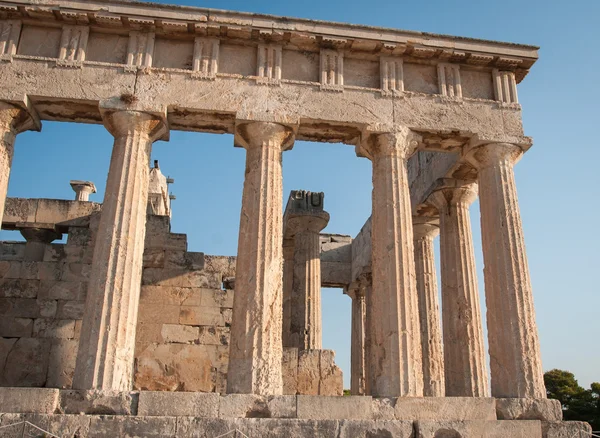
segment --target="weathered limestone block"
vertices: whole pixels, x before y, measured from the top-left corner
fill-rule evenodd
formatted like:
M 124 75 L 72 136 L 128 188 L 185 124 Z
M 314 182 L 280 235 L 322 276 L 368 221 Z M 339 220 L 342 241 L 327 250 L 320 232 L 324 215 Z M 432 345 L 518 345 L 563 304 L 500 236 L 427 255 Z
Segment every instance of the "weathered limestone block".
M 232 256 L 214 256 L 204 256 L 204 269 L 208 272 L 220 273 L 223 277 L 235 277 L 236 262 L 237 258 Z
M 219 408 L 220 398 L 219 394 L 213 393 L 168 392 L 146 391 L 142 391 L 139 395 L 139 400 L 137 416 L 179 416 L 210 417 L 215 418 L 219 416 Z
M 44 299 L 68 300 L 73 301 L 84 301 L 86 297 L 87 282 L 62 281 L 52 280 L 45 280 L 40 282 L 39 289 L 38 298 Z
M 52 339 L 52 345 L 50 351 L 46 386 L 54 388 L 71 388 L 72 382 L 75 366 L 77 351 L 79 344 L 78 339 Z
M 7 279 L 6 279 L 0 280 L 0 297 L 32 298 L 36 298 L 40 289 L 40 282 L 36 280 Z M 45 298 L 47 297 L 40 296 L 40 298 Z
M 177 344 L 151 344 L 137 356 L 135 367 L 135 378 L 134 385 L 135 389 L 155 391 L 188 391 L 211 392 L 215 391 L 219 371 L 224 372 L 228 358 L 228 346 Z
M 138 394 L 134 392 L 130 392 L 98 390 L 61 390 L 60 395 L 59 412 L 66 414 L 82 414 L 105 415 L 136 415 L 138 408 Z
M 531 420 L 558 421 L 562 421 L 562 406 L 558 400 L 550 399 L 537 399 L 509 398 L 507 399 L 495 399 L 497 418 L 500 420 Z
M 415 438 L 513 438 L 542 438 L 540 421 L 471 421 L 418 421 L 416 426 L 419 431 Z
M 413 225 L 415 256 L 416 285 L 417 287 L 421 335 L 423 366 L 424 396 L 443 397 L 445 393 L 444 355 L 443 354 L 438 295 L 433 239 L 439 232 L 439 228 L 431 218 L 425 218 L 413 216 Z
M 385 437 L 386 438 L 414 438 L 413 432 L 414 430 L 412 421 L 372 421 L 350 420 L 340 420 L 338 428 L 339 438 L 354 438 L 358 437 L 371 438 Z
M 466 159 L 478 169 L 478 178 L 481 218 L 482 243 L 485 266 L 485 284 L 491 376 L 491 395 L 500 398 L 546 398 L 539 342 L 523 233 L 513 168 L 523 152 L 519 146 L 502 143 L 479 144 L 474 141 L 465 152 Z
M 335 354 L 332 350 L 305 350 L 298 353 L 297 394 L 316 395 L 341 396 L 343 393 L 343 377 L 341 369 L 334 362 Z
M 198 343 L 205 345 L 229 345 L 230 337 L 230 328 L 226 327 L 215 327 L 209 326 L 207 327 L 199 327 Z
M 371 314 L 373 324 L 367 324 L 369 347 L 368 366 L 370 394 L 377 396 L 423 396 L 423 377 L 418 302 L 415 279 L 414 253 L 410 198 L 406 162 L 417 146 L 417 136 L 407 129 L 399 127 L 395 132 L 382 133 L 365 131 L 358 153 L 371 159 L 373 163 L 372 263 L 373 291 L 372 299 L 367 301 L 367 314 Z
M 0 387 L 0 406 L 3 412 L 8 411 L 12 413 L 44 413 L 51 414 L 55 412 L 58 406 L 59 396 L 59 390 L 47 388 L 28 388 Z
M 14 337 L 23 338 L 32 336 L 33 328 L 33 319 L 27 318 L 18 318 L 6 316 L 5 318 L 4 315 L 0 321 L 0 336 L 5 337 Z
M 372 406 L 372 398 L 369 396 L 347 396 L 339 397 L 317 396 L 297 395 L 297 418 L 302 419 L 373 419 Z
M 61 319 L 75 319 L 79 320 L 83 318 L 85 307 L 85 300 L 58 300 L 58 307 L 56 311 L 56 318 Z
M 75 320 L 52 319 L 48 318 L 38 318 L 34 320 L 33 329 L 33 337 L 44 338 L 71 339 L 75 338 Z
M 107 129 L 114 135 L 115 139 L 100 222 L 95 241 L 92 269 L 87 297 L 73 386 L 79 389 L 101 389 L 126 390 L 131 387 L 134 356 L 135 336 L 143 259 L 148 189 L 148 164 L 152 142 L 168 136 L 164 113 L 156 114 L 131 110 L 118 104 L 103 102 L 100 109 Z
M 216 289 L 221 287 L 222 283 L 221 277 L 217 274 L 204 271 L 192 271 L 182 268 L 147 268 L 143 269 L 142 284 L 145 285 L 166 286 L 196 288 L 212 288 Z
M 373 398 L 373 418 L 387 420 L 432 420 L 436 421 L 495 420 L 496 416 L 494 398 L 432 397 L 418 398 L 414 397 L 400 398 Z
M 253 394 L 228 394 L 220 397 L 219 418 L 296 418 L 296 395 L 267 396 L 261 396 Z
M 2 438 L 20 438 L 25 434 L 32 434 L 32 436 L 39 436 L 40 430 L 28 425 L 22 425 L 23 421 L 27 421 L 35 425 L 43 430 L 62 438 L 88 438 L 96 435 L 91 434 L 89 428 L 91 417 L 83 415 L 64 415 L 42 414 L 3 414 L 0 419 L 0 425 L 3 426 L 14 424 L 16 426 L 3 429 L 4 434 Z M 21 423 L 18 427 L 16 423 Z
M 102 437 L 140 437 L 149 438 L 154 437 L 159 438 L 176 436 L 176 417 L 142 417 L 108 416 L 95 416 L 91 417 L 89 438 Z
M 22 337 L 14 343 L 6 355 L 6 359 L 4 369 L 0 377 L 0 386 L 8 387 L 13 386 L 44 387 L 46 383 L 51 345 L 51 340 Z
M 182 325 L 174 324 L 163 324 L 161 332 L 162 337 L 166 343 L 190 343 L 198 340 L 199 336 L 199 327 L 186 326 Z
M 236 286 L 231 333 L 231 346 L 227 385 L 228 393 L 248 393 L 266 395 L 282 395 L 281 361 L 282 357 L 282 252 L 283 237 L 282 218 L 282 152 L 293 145 L 294 129 L 275 123 L 253 122 L 239 122 L 236 127 L 236 143 L 246 148 L 246 169 L 242 200 L 236 272 Z
M 9 316 L 21 318 L 37 318 L 41 317 L 50 318 L 55 317 L 57 313 L 57 301 L 53 300 L 35 299 L 9 298 L 0 298 L 0 314 L 6 317 Z
M 294 395 L 297 393 L 298 381 L 298 348 L 283 348 L 282 365 L 283 395 Z
M 575 438 L 591 436 L 592 430 L 591 426 L 587 423 L 583 422 L 572 421 L 550 422 L 542 421 L 541 425 L 542 429 L 542 438 Z

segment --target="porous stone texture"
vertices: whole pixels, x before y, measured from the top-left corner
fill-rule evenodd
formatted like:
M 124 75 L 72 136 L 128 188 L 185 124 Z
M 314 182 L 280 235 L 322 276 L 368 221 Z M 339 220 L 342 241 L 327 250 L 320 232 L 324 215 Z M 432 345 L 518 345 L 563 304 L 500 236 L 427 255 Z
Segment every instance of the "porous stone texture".
M 549 422 L 543 421 L 541 425 L 542 427 L 542 438 L 572 438 L 589 437 L 592 433 L 592 429 L 589 423 L 573 421 Z
M 549 421 L 562 421 L 562 406 L 558 400 L 550 399 L 533 399 L 511 398 L 509 399 L 495 399 L 497 418 L 500 420 L 527 420 L 531 419 Z
M 0 388 L 0 412 L 23 413 L 45 413 L 49 414 L 54 413 L 58 406 L 59 398 L 59 390 L 47 388 Z
M 297 418 L 302 419 L 372 419 L 372 398 L 368 396 L 351 396 L 337 397 L 315 396 L 297 396 Z
M 211 393 L 171 392 L 159 391 L 141 391 L 139 394 L 139 399 L 137 415 L 142 416 L 183 416 L 206 417 L 218 417 L 219 413 L 220 398 L 219 394 Z
M 430 422 L 426 421 L 418 421 L 416 427 L 418 432 L 415 438 L 542 438 L 541 429 L 539 421 L 447 421 L 435 421 Z
M 97 233 L 87 297 L 73 382 L 73 386 L 78 389 L 103 389 L 126 390 L 132 387 L 135 337 L 143 259 L 148 191 L 149 157 L 152 143 L 166 134 L 167 130 L 164 120 L 154 114 L 117 108 L 108 103 L 103 103 L 102 112 L 105 125 L 115 138 L 100 221 Z
M 221 418 L 296 418 L 296 396 L 289 395 L 275 396 L 262 396 L 251 394 L 229 394 L 221 397 L 218 416 Z
M 439 233 L 439 228 L 431 218 L 413 217 L 413 224 L 415 259 L 416 284 L 418 296 L 423 366 L 424 396 L 443 397 L 445 393 L 444 355 L 442 345 L 442 339 L 438 293 L 433 240 Z
M 298 362 L 296 378 L 297 382 L 296 394 L 315 395 L 341 396 L 343 393 L 343 377 L 341 369 L 334 362 L 335 354 L 332 350 L 304 350 L 298 352 Z
M 484 397 L 489 396 L 481 316 L 469 208 L 477 196 L 477 186 L 446 178 L 438 182 L 440 187 L 433 192 L 429 199 L 439 211 L 440 231 L 441 272 L 445 377 L 445 396 Z
M 227 393 L 251 393 L 265 395 L 277 395 L 283 392 L 281 371 L 282 349 L 282 246 L 283 242 L 282 209 L 282 152 L 293 144 L 293 130 L 285 126 L 274 123 L 250 122 L 237 125 L 237 142 L 247 147 L 246 168 L 242 202 L 236 271 L 236 287 L 231 332 L 231 339 L 227 386 Z
M 374 419 L 393 420 L 430 420 L 439 421 L 496 420 L 494 399 L 490 398 L 454 397 L 427 397 L 421 398 L 403 397 L 401 398 L 373 398 L 372 408 Z
M 133 415 L 137 414 L 138 408 L 138 393 L 132 392 L 125 392 L 110 390 L 60 390 L 60 399 L 59 412 L 66 414 L 87 414 L 110 415 Z
M 291 324 L 293 311 L 292 308 L 293 281 L 294 273 L 294 241 L 292 238 L 284 239 L 283 244 L 283 280 L 282 299 L 283 303 L 282 322 L 282 342 L 284 349 L 287 347 L 293 348 L 294 346 L 291 339 Z
M 500 398 L 546 398 L 541 360 L 540 347 L 535 316 L 532 291 L 516 189 L 513 167 L 524 151 L 517 145 L 500 143 L 480 144 L 474 143 L 466 153 L 467 159 L 477 168 L 481 216 L 482 243 L 485 266 L 484 270 L 491 377 L 491 395 Z

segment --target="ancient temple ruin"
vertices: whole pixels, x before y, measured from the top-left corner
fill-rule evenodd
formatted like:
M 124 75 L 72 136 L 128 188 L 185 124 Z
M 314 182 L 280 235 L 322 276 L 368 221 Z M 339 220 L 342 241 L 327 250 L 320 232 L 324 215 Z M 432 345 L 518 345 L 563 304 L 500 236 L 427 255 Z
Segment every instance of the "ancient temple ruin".
M 25 242 L 0 242 L 0 433 L 15 433 L 28 422 L 59 437 L 165 436 L 214 438 L 239 433 L 252 437 L 479 437 L 566 438 L 590 431 L 585 423 L 563 422 L 560 403 L 547 399 L 513 167 L 533 142 L 523 131 L 517 88 L 537 59 L 537 47 L 380 28 L 118 0 L 0 0 L 0 215 L 3 229 L 19 230 Z M 234 134 L 234 146 L 246 148 L 246 168 L 241 209 L 238 251 L 235 258 L 187 251 L 186 235 L 171 233 L 170 180 L 149 160 L 153 142 L 168 139 L 171 130 Z M 15 139 L 25 130 L 41 130 L 43 120 L 103 124 L 115 138 L 103 203 L 89 201 L 96 185 L 89 181 L 71 181 L 76 200 L 6 198 Z M 322 233 L 329 219 L 323 194 L 299 190 L 283 195 L 281 157 L 297 140 L 345 143 L 373 164 L 373 209 L 357 237 Z M 333 352 L 321 346 L 321 287 L 341 287 L 352 301 L 351 396 L 342 396 L 342 375 Z M 489 353 L 485 349 L 468 206 L 480 198 Z M 441 272 L 435 273 L 433 238 L 440 233 Z M 437 277 L 443 286 L 439 303 Z

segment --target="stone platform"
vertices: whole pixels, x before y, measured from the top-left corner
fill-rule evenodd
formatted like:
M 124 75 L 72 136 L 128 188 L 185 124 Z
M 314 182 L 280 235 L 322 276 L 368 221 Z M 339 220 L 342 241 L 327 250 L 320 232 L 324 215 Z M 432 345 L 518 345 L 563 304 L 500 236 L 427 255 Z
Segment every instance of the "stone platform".
M 562 422 L 561 406 L 554 400 L 472 398 L 374 398 L 367 396 L 326 397 L 322 396 L 262 396 L 229 394 L 177 392 L 119 392 L 66 390 L 35 388 L 0 388 L 0 437 L 22 437 L 25 421 L 62 438 L 123 437 L 198 437 L 215 438 L 236 430 L 249 437 L 392 438 L 570 438 L 588 437 L 591 430 L 586 423 Z

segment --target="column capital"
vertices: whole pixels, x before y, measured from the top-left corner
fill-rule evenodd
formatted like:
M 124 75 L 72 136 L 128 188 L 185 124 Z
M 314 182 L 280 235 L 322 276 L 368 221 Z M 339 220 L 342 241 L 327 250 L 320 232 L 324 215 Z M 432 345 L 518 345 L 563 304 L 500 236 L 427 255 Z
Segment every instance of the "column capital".
M 513 165 L 522 157 L 524 150 L 521 146 L 510 143 L 482 143 L 473 141 L 463 149 L 463 157 L 478 170 L 484 169 L 495 165 L 501 162 L 507 162 Z
M 72 188 L 76 194 L 75 200 L 80 201 L 88 201 L 90 193 L 96 193 L 97 191 L 94 183 L 89 181 L 71 180 L 70 184 Z
M 378 126 L 369 126 L 362 131 L 360 143 L 356 147 L 356 152 L 359 157 L 365 157 L 371 160 L 378 155 L 398 155 L 405 159 L 409 158 L 417 149 L 422 139 L 420 135 L 404 126 L 397 126 L 385 128 Z
M 54 241 L 62 238 L 62 234 L 53 229 L 45 228 L 40 228 L 28 227 L 18 229 L 27 242 L 33 242 L 40 243 L 49 244 Z
M 305 231 L 318 233 L 326 227 L 331 216 L 324 209 L 324 193 L 320 192 L 312 192 L 304 190 L 293 190 L 290 194 L 284 214 L 284 234 L 286 238 L 293 238 L 297 233 Z
M 439 217 L 413 216 L 413 236 L 414 240 L 427 239 L 432 239 L 436 237 L 439 233 Z
M 169 141 L 169 134 L 170 134 L 166 108 L 148 108 L 136 103 L 129 104 L 123 101 L 123 97 L 119 99 L 113 99 L 101 101 L 99 105 L 100 112 L 104 125 L 109 132 L 116 138 L 130 135 L 134 132 L 140 132 L 146 134 L 152 142 L 159 140 Z
M 448 178 L 443 178 L 437 180 L 431 192 L 426 200 L 439 210 L 451 205 L 457 205 L 461 204 L 469 206 L 477 198 L 478 192 L 478 186 L 476 183 Z
M 294 143 L 297 130 L 297 125 L 267 121 L 245 120 L 237 119 L 235 126 L 234 145 L 248 150 L 266 145 L 279 148 L 283 151 L 292 149 Z
M 41 131 L 41 122 L 38 114 L 28 97 L 26 97 L 21 101 L 6 101 L 0 100 L 0 127 L 12 130 L 14 134 L 17 134 L 28 130 Z

